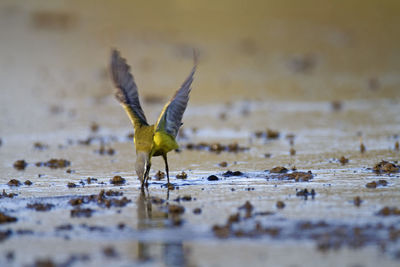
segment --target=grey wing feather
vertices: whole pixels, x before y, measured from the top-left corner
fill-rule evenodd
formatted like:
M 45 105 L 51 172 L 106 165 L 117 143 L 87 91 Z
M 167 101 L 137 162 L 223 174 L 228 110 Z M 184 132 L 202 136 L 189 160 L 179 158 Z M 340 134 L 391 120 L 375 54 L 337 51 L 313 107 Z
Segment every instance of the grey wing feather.
M 189 94 L 191 90 L 191 85 L 193 81 L 193 77 L 196 69 L 196 57 L 195 60 L 195 64 L 191 72 L 180 88 L 175 94 L 172 98 L 170 102 L 165 106 L 163 111 L 157 124 L 157 130 L 163 129 L 172 136 L 176 137 L 179 129 L 182 124 L 182 120 L 183 114 L 187 106 L 189 98 Z
M 128 106 L 133 114 L 139 119 L 140 123 L 144 125 L 148 125 L 145 115 L 142 109 L 140 104 L 138 90 L 134 78 L 130 72 L 130 66 L 127 64 L 125 59 L 121 57 L 117 49 L 112 51 L 111 65 L 111 69 L 112 75 L 117 91 L 115 95 L 118 100 L 122 103 Z

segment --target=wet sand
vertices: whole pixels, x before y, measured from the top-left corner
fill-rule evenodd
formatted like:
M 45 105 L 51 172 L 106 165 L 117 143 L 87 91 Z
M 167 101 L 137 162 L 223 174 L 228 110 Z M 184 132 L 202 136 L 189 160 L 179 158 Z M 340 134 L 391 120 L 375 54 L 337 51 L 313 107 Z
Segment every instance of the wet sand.
M 383 160 L 399 165 L 400 153 L 396 147 L 400 132 L 399 56 L 398 5 L 395 1 L 338 4 L 322 7 L 315 3 L 289 7 L 272 2 L 241 6 L 235 3 L 229 8 L 198 3 L 191 5 L 179 2 L 155 9 L 148 3 L 141 6 L 122 2 L 118 6 L 98 5 L 89 2 L 72 5 L 42 1 L 24 5 L 11 1 L 0 4 L 0 29 L 5 37 L 0 52 L 0 141 L 0 193 L 0 213 L 17 221 L 0 223 L 0 266 L 23 266 L 50 262 L 63 266 L 133 265 L 202 266 L 266 266 L 398 266 L 400 254 L 400 217 L 397 213 L 400 201 L 400 172 L 377 173 L 372 168 Z M 200 61 L 179 141 L 181 151 L 168 154 L 174 191 L 165 189 L 166 180 L 153 177 L 165 168 L 161 158 L 153 158 L 149 189 L 142 193 L 134 169 L 135 155 L 133 143 L 128 136 L 132 131 L 127 116 L 114 98 L 107 65 L 111 47 L 117 47 L 132 66 L 148 121 L 155 121 L 164 103 L 179 86 L 190 70 L 192 62 L 192 46 L 200 51 Z M 71 165 L 57 168 L 35 165 L 52 159 L 66 159 Z M 310 172 L 308 181 L 293 178 L 292 172 Z M 125 184 L 113 185 L 109 180 L 118 175 L 125 179 Z M 276 166 L 288 168 L 288 174 L 270 172 Z M 13 166 L 17 160 L 24 160 L 28 165 L 20 164 L 22 171 Z M 13 187 L 6 183 L 14 178 L 22 184 Z M 175 178 L 183 171 L 188 175 L 186 179 Z M 242 172 L 232 176 L 225 174 L 228 170 Z M 207 179 L 214 174 L 219 180 Z M 236 144 L 244 149 L 236 152 Z M 271 130 L 280 134 L 274 138 Z M 310 193 L 305 198 L 303 189 Z

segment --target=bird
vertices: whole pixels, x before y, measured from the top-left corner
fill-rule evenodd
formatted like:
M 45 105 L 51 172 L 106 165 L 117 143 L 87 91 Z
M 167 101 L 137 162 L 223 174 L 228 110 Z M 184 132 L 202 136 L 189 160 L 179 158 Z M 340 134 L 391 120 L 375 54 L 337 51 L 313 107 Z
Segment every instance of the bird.
M 189 75 L 170 100 L 166 103 L 161 112 L 156 123 L 152 125 L 148 123 L 144 112 L 140 103 L 138 89 L 133 76 L 130 71 L 130 67 L 127 63 L 126 59 L 121 56 L 118 50 L 112 49 L 110 66 L 111 70 L 111 74 L 116 90 L 115 96 L 126 112 L 134 128 L 134 142 L 136 153 L 135 171 L 141 183 L 141 188 L 147 187 L 152 157 L 162 156 L 165 164 L 165 169 L 167 176 L 167 187 L 170 186 L 169 171 L 167 154 L 171 151 L 179 148 L 176 139 L 179 130 L 182 125 L 182 118 L 187 106 L 194 76 L 197 66 L 197 55 L 195 50 L 193 51 L 194 63 L 191 71 Z

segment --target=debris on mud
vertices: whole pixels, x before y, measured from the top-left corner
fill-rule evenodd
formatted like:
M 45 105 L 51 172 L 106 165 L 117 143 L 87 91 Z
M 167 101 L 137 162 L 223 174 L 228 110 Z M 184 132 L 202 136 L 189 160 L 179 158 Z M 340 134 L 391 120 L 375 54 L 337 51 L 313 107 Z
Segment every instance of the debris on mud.
M 118 257 L 118 253 L 116 251 L 114 247 L 108 246 L 110 247 L 105 247 L 103 250 L 103 254 L 107 257 L 112 258 L 116 258 Z
M 220 179 L 215 175 L 211 175 L 206 179 L 209 181 L 217 181 Z
M 151 198 L 151 203 L 153 204 L 160 205 L 158 204 L 162 204 L 166 201 L 165 200 L 159 197 L 153 196 Z
M 18 180 L 16 179 L 11 179 L 7 184 L 9 186 L 19 186 L 23 184 Z
M 354 196 L 353 202 L 355 206 L 359 207 L 362 203 L 362 199 L 358 196 L 356 196 L 355 198 Z
M 18 170 L 24 170 L 28 164 L 27 163 L 25 160 L 18 160 L 14 162 L 13 167 Z
M 373 171 L 377 173 L 395 173 L 400 171 L 400 166 L 393 163 L 388 162 L 383 160 L 384 161 L 382 161 L 378 163 L 373 167 Z
M 164 179 L 166 174 L 163 172 L 159 170 L 154 176 L 155 179 L 158 180 Z
M 176 177 L 178 179 L 187 179 L 188 175 L 183 171 L 182 172 L 177 174 Z
M 101 147 L 97 150 L 94 151 L 100 155 L 107 155 L 111 156 L 115 154 L 115 149 L 111 148 L 112 147 L 106 148 L 103 143 L 101 143 L 100 146 Z
M 339 160 L 339 162 L 343 165 L 347 164 L 349 161 L 349 159 L 343 156 L 341 156 Z
M 243 176 L 243 173 L 240 171 L 231 171 L 229 170 L 222 174 L 223 177 L 242 176 Z
M 90 130 L 93 134 L 94 133 L 98 132 L 100 128 L 99 124 L 95 123 L 97 122 L 92 122 L 90 126 Z
M 91 217 L 91 216 L 94 211 L 93 209 L 87 208 L 83 209 L 79 207 L 76 208 L 71 210 L 70 212 L 70 216 L 73 217 Z
M 33 145 L 34 149 L 39 150 L 45 150 L 49 148 L 49 146 L 43 143 L 39 142 L 35 142 Z
M 396 207 L 391 207 L 385 206 L 385 207 L 378 211 L 377 215 L 384 216 L 390 216 L 394 215 L 396 216 L 400 216 L 400 209 Z
M 44 167 L 42 166 L 48 167 L 54 169 L 59 168 L 63 168 L 67 167 L 71 165 L 71 162 L 67 160 L 63 159 L 50 159 L 49 161 L 45 162 L 37 162 L 36 165 L 38 167 Z
M 183 214 L 185 210 L 185 208 L 184 207 L 179 205 L 171 204 L 172 205 L 168 205 L 168 213 L 171 214 Z
M 288 171 L 288 169 L 284 167 L 280 166 L 279 166 L 272 168 L 270 171 L 270 173 L 287 173 Z
M 264 132 L 262 131 L 258 131 L 254 132 L 254 136 L 257 138 L 275 139 L 277 139 L 281 136 L 280 135 L 279 131 L 268 129 Z
M 78 186 L 76 184 L 72 182 L 68 182 L 67 187 L 70 188 L 74 188 Z
M 335 100 L 331 102 L 331 107 L 333 111 L 338 111 L 342 110 L 343 106 L 341 101 L 337 100 Z
M 99 194 L 94 194 L 86 196 L 70 199 L 69 204 L 73 206 L 79 206 L 83 204 L 94 203 L 101 207 L 108 207 L 106 208 L 114 207 L 123 207 L 132 201 L 124 197 L 120 199 L 112 198 L 113 197 L 117 196 L 121 196 L 124 194 L 121 192 L 111 190 L 105 191 L 106 190 L 101 190 Z
M 360 145 L 360 152 L 363 153 L 367 150 L 366 149 L 365 145 L 361 142 Z
M 306 172 L 294 171 L 290 173 L 289 172 L 285 173 L 271 173 L 266 176 L 267 179 L 272 179 L 285 180 L 293 180 L 296 182 L 306 182 L 311 180 L 315 177 L 314 176 L 311 171 Z M 278 168 L 277 171 L 279 170 Z
M 183 195 L 185 196 L 180 197 L 182 196 L 179 196 L 175 199 L 173 200 L 177 202 L 184 201 L 190 201 L 192 200 L 192 196 L 190 195 Z M 194 198 L 193 200 L 195 200 Z
M 32 204 L 27 204 L 26 208 L 27 207 L 29 209 L 33 209 L 37 211 L 48 211 L 54 207 L 54 205 L 49 203 L 34 203 Z
M 369 188 L 377 188 L 379 186 L 387 186 L 388 182 L 386 180 L 380 179 L 382 180 L 374 181 L 370 182 L 366 184 L 366 187 Z
M 117 185 L 121 185 L 125 183 L 126 181 L 125 179 L 118 175 L 116 176 L 114 176 L 110 181 L 111 184 Z
M 12 231 L 9 229 L 5 231 L 1 231 L 0 229 L 0 242 L 4 241 L 5 240 L 11 236 L 12 235 Z
M 1 212 L 0 213 L 0 224 L 14 222 L 18 221 L 17 220 L 17 218 L 10 216 L 7 215 Z
M 304 197 L 305 200 L 309 199 L 308 198 L 308 196 L 311 196 L 313 200 L 316 194 L 315 190 L 313 189 L 311 189 L 310 193 L 307 189 L 299 190 L 298 192 L 296 188 L 297 193 L 296 191 L 296 196 Z
M 4 188 L 2 194 L 0 194 L 0 199 L 3 198 L 12 198 L 18 194 L 12 193 L 6 193 L 5 189 Z
M 70 224 L 62 224 L 64 225 L 60 225 L 56 227 L 55 228 L 56 231 L 69 231 L 73 229 L 73 226 Z
M 237 143 L 232 143 L 227 145 L 223 145 L 219 143 L 207 144 L 209 143 L 202 142 L 204 143 L 194 144 L 190 143 L 186 145 L 186 149 L 191 150 L 203 150 L 213 152 L 218 154 L 222 152 L 232 152 L 236 153 L 245 151 L 250 149 L 247 147 L 242 147 Z

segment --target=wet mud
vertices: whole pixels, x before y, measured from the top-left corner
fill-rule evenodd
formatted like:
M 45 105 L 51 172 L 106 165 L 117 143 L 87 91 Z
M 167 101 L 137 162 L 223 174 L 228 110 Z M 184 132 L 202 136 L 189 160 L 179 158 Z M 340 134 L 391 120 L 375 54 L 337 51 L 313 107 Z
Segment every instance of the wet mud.
M 364 2 L 352 5 L 332 3 L 327 17 L 320 5 L 295 4 L 289 6 L 259 2 L 252 6 L 212 3 L 222 17 L 217 19 L 209 11 L 209 2 L 141 4 L 141 8 L 133 8 L 134 3 L 123 3 L 123 8 L 103 0 L 92 14 L 93 6 L 87 3 L 62 4 L 52 3 L 45 9 L 40 4 L 6 1 L 0 4 L 0 28 L 4 34 L 0 58 L 1 97 L 0 104 L 0 266 L 132 266 L 322 266 L 398 266 L 400 262 L 400 168 L 399 164 L 400 110 L 398 51 L 398 17 L 390 0 L 380 5 Z M 199 50 L 199 62 L 189 103 L 177 141 L 180 147 L 168 154 L 170 185 L 166 180 L 165 165 L 161 157 L 153 157 L 148 188 L 141 189 L 135 170 L 134 134 L 128 118 L 113 96 L 113 88 L 108 71 L 108 59 L 111 47 L 119 48 L 128 58 L 138 86 L 148 121 L 155 121 L 164 104 L 179 86 L 192 63 L 192 47 Z M 190 16 L 190 23 L 182 23 L 176 13 Z M 209 24 L 203 23 L 205 15 L 210 16 Z M 166 22 L 160 26 L 154 16 Z

